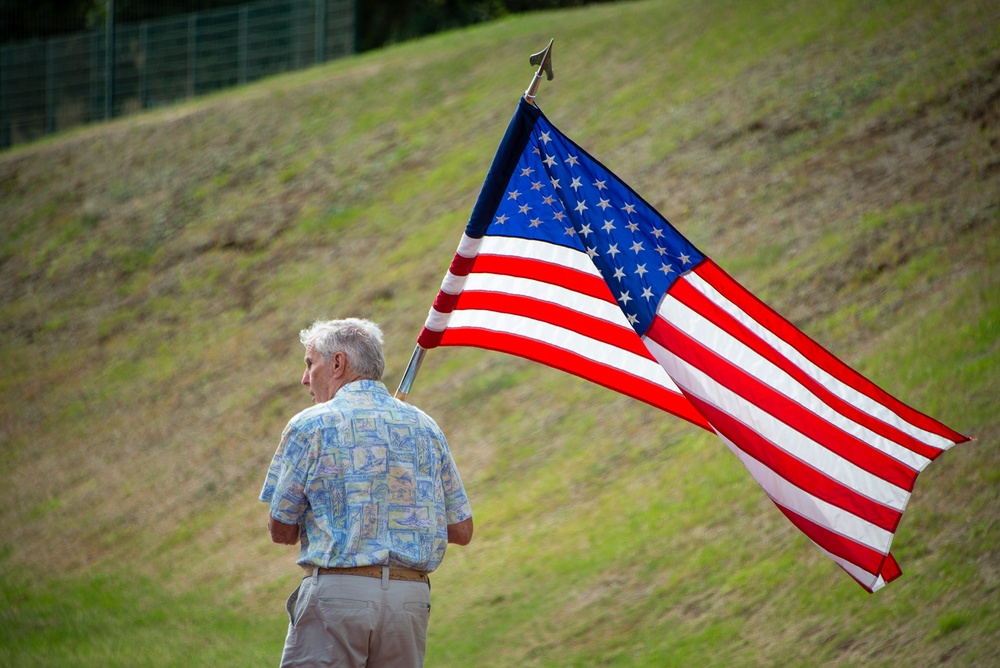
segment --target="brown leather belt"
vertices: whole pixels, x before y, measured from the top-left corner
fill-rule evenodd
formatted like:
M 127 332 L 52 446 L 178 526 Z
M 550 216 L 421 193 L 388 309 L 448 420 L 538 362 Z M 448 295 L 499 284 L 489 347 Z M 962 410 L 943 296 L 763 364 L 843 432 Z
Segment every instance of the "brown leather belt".
M 377 578 L 382 578 L 383 566 L 379 565 L 367 565 L 354 567 L 332 568 L 319 567 L 319 575 L 329 574 L 350 575 Z M 389 580 L 413 581 L 430 584 L 429 576 L 426 572 L 407 569 L 389 567 Z M 299 566 L 305 571 L 305 577 L 313 576 L 315 567 L 303 564 Z

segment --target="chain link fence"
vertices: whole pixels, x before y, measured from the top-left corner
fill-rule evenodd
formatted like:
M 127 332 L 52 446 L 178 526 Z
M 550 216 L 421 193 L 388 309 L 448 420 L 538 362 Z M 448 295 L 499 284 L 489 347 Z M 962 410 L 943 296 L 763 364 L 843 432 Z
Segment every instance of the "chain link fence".
M 77 125 L 156 107 L 282 72 L 301 68 L 354 53 L 356 36 L 356 0 L 266 0 L 256 3 L 115 27 L 111 41 L 105 30 L 0 47 L 0 149 Z M 109 42 L 113 49 L 114 59 L 107 58 Z

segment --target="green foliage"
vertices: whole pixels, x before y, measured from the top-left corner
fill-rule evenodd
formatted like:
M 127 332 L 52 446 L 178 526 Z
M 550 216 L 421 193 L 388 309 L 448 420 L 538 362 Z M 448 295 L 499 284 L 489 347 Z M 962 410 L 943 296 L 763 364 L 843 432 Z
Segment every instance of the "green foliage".
M 286 623 L 281 603 L 295 585 L 294 551 L 269 543 L 256 493 L 284 422 L 304 405 L 297 331 L 319 316 L 374 316 L 386 331 L 387 385 L 395 386 L 447 267 L 513 106 L 533 73 L 526 58 L 554 36 L 556 80 L 542 84 L 539 100 L 552 121 L 613 169 L 731 274 L 813 337 L 901 399 L 977 439 L 941 456 L 921 475 L 893 545 L 905 576 L 870 597 L 789 525 L 718 439 L 636 401 L 528 361 L 472 348 L 430 352 L 410 398 L 445 427 L 476 510 L 476 537 L 468 548 L 451 549 L 435 580 L 428 666 L 751 665 L 992 665 L 1000 635 L 1000 420 L 1000 181 L 995 18 L 986 2 L 695 2 L 667 0 L 534 12 L 395 46 L 190 103 L 82 130 L 0 154 L 0 608 L 0 665 L 242 666 L 276 663 Z

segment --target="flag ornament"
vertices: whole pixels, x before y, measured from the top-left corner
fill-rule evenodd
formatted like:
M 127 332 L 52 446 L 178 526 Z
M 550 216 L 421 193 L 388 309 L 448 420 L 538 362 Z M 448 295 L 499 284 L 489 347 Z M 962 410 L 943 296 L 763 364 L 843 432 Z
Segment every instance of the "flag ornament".
M 418 339 L 418 347 L 473 346 L 521 356 L 573 374 L 651 404 L 719 435 L 786 517 L 870 593 L 902 574 L 889 548 L 918 474 L 940 453 L 967 438 L 897 400 L 832 355 L 750 293 L 699 250 L 629 186 L 553 126 L 537 107 L 522 98 L 498 149 L 455 256 Z

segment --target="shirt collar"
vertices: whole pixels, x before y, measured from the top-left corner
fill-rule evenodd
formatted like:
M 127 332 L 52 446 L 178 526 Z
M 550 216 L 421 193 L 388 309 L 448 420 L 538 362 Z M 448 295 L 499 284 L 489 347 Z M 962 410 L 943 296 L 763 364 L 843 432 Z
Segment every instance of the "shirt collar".
M 388 395 L 388 391 L 384 383 L 380 381 L 364 379 L 350 382 L 340 388 L 335 396 L 339 397 L 343 393 L 380 393 Z

